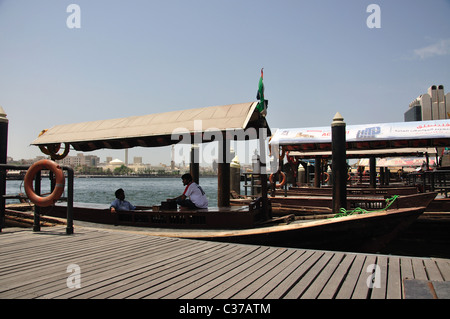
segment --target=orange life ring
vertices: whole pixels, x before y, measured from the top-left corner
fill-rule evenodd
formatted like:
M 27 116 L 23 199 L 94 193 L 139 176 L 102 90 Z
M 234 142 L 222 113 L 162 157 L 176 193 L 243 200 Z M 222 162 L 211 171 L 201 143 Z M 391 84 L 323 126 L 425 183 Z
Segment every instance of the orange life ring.
M 31 165 L 26 174 L 24 178 L 24 185 L 25 191 L 29 199 L 36 205 L 41 207 L 45 207 L 53 205 L 61 196 L 64 190 L 65 180 L 64 174 L 62 168 L 58 164 L 53 161 L 47 159 L 43 159 Z M 56 183 L 55 187 L 53 191 L 49 196 L 43 197 L 36 194 L 33 187 L 33 181 L 37 172 L 43 169 L 48 169 L 52 171 L 55 175 L 56 179 Z
M 275 184 L 276 189 L 277 188 L 281 188 L 286 182 L 286 176 L 284 172 L 280 171 L 277 173 L 280 173 L 282 175 L 282 179 L 281 183 L 277 184 Z M 274 182 L 273 183 L 273 178 L 274 174 L 272 173 L 269 178 L 270 183 L 273 184 Z
M 326 172 L 322 173 L 327 176 L 326 177 L 324 181 L 324 182 L 328 182 L 330 178 L 329 174 Z

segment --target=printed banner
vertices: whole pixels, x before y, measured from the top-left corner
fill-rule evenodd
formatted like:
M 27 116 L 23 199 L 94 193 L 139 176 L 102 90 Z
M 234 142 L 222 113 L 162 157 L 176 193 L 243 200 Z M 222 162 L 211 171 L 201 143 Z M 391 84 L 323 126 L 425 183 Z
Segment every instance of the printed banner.
M 347 142 L 371 141 L 392 140 L 424 139 L 429 138 L 450 138 L 450 120 L 438 120 L 434 121 L 420 121 L 410 122 L 388 123 L 375 124 L 355 125 L 346 125 L 346 138 Z M 306 143 L 331 143 L 331 127 L 318 127 L 316 128 L 302 128 L 278 129 L 271 139 L 270 144 L 281 145 L 294 145 Z

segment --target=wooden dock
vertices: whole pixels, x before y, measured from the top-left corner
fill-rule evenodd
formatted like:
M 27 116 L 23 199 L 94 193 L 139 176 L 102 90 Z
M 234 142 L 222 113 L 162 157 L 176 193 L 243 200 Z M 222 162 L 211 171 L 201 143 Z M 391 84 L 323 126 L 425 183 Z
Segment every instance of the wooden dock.
M 450 298 L 450 259 L 407 257 L 324 251 L 233 244 L 150 236 L 138 233 L 83 227 L 76 227 L 74 235 L 66 235 L 64 226 L 53 226 L 36 233 L 29 229 L 7 228 L 0 234 L 0 299 L 28 299 L 33 298 L 50 299 L 87 298 L 98 299 L 114 298 L 187 299 L 298 299 L 394 299 L 417 298 Z

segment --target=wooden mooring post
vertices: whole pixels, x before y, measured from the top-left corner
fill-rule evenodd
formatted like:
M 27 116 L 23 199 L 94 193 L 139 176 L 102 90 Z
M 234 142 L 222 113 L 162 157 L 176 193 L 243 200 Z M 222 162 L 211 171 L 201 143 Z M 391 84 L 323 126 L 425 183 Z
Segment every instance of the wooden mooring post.
M 8 128 L 9 122 L 6 116 L 6 113 L 0 105 L 0 164 L 6 164 L 7 160 L 7 152 L 8 132 Z M 6 170 L 0 170 L 0 233 L 4 227 L 5 217 L 5 200 L 3 196 L 6 194 Z
M 218 169 L 218 207 L 230 207 L 230 164 L 229 160 L 230 142 L 227 136 L 226 132 L 222 132 L 222 139 L 219 143 Z
M 337 112 L 331 125 L 332 135 L 332 166 L 333 196 L 332 200 L 333 212 L 334 214 L 339 213 L 341 208 L 346 208 L 347 193 L 346 189 L 347 175 L 346 152 L 346 124 L 343 120 L 342 116 Z

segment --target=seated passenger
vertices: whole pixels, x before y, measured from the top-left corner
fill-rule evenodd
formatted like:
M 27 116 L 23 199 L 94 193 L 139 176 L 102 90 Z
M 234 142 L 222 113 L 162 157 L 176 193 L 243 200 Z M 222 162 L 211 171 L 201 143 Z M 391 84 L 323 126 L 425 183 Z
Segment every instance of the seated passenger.
M 169 199 L 166 201 L 176 201 L 178 205 L 185 208 L 194 209 L 201 209 L 208 208 L 208 200 L 202 188 L 197 184 L 193 180 L 192 176 L 189 174 L 183 174 L 182 179 L 183 185 L 187 187 L 184 190 L 183 194 L 175 198 Z
M 137 208 L 134 206 L 129 202 L 125 200 L 125 195 L 124 190 L 120 188 L 121 189 L 116 190 L 115 194 L 116 198 L 111 204 L 110 207 L 111 212 L 114 213 L 117 211 L 125 211 L 134 210 Z

